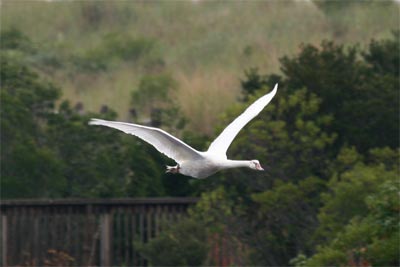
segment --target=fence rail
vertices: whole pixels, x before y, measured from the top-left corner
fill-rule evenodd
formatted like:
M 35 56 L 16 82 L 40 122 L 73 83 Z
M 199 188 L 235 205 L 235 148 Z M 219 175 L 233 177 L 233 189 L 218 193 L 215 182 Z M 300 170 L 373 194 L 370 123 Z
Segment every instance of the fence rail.
M 133 198 L 129 199 L 105 199 L 21 200 L 5 200 L 0 203 L 1 215 L 1 266 L 39 266 L 55 264 L 63 265 L 86 266 L 147 266 L 146 260 L 138 254 L 135 248 L 135 242 L 142 243 L 158 235 L 164 225 L 174 223 L 186 214 L 188 207 L 198 202 L 198 198 Z

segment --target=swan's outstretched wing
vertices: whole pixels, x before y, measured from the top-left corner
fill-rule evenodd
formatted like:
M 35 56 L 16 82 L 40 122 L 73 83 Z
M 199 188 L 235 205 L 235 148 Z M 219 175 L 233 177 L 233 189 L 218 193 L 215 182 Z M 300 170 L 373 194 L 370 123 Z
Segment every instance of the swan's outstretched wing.
M 278 84 L 276 84 L 273 90 L 269 93 L 265 95 L 257 100 L 251 105 L 239 116 L 225 128 L 221 134 L 212 142 L 208 150 L 208 152 L 226 157 L 226 152 L 233 140 L 239 132 L 246 124 L 260 113 L 264 108 L 272 99 L 275 95 L 277 90 Z
M 198 159 L 202 157 L 199 152 L 194 149 L 175 137 L 164 131 L 160 129 L 151 127 L 128 123 L 113 121 L 109 121 L 98 119 L 91 119 L 88 125 L 101 125 L 117 129 L 126 133 L 134 135 L 145 141 L 153 146 L 160 152 L 164 154 L 168 157 L 174 160 L 178 163 L 181 163 L 182 161 Z

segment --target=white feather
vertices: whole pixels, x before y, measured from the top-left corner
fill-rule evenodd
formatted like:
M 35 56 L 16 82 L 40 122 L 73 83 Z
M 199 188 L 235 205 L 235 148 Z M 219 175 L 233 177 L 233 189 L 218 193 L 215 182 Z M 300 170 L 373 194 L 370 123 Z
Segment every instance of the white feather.
M 150 144 L 156 148 L 160 152 L 179 163 L 188 160 L 194 160 L 199 159 L 202 157 L 199 152 L 175 137 L 166 132 L 162 130 L 157 128 L 144 126 L 136 124 L 122 122 L 101 120 L 102 119 L 91 119 L 89 123 L 91 125 L 101 125 L 117 129 L 126 133 L 136 136 Z
M 209 153 L 218 154 L 226 158 L 226 153 L 230 145 L 236 136 L 239 132 L 244 126 L 261 112 L 264 108 L 272 99 L 275 95 L 277 91 L 278 84 L 276 84 L 273 90 L 269 93 L 260 98 L 251 105 L 239 116 L 225 128 L 221 134 L 213 141 L 209 147 L 208 151 Z

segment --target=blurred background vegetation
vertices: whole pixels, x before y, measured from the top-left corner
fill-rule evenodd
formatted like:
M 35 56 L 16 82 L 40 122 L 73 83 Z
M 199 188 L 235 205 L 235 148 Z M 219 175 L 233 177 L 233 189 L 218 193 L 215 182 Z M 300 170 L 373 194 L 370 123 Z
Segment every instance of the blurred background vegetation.
M 224 233 L 241 258 L 240 265 L 297 266 L 344 265 L 361 266 L 399 266 L 399 68 L 399 4 L 393 1 L 158 1 L 1 1 L 1 198 L 183 196 L 200 196 L 201 200 L 187 218 L 141 248 L 153 265 L 208 265 L 205 239 L 214 233 Z M 279 85 L 278 94 L 269 106 L 239 134 L 228 153 L 231 158 L 258 158 L 267 169 L 264 173 L 236 170 L 226 171 L 202 181 L 164 173 L 164 164 L 173 163 L 144 142 L 109 129 L 86 126 L 89 118 L 98 117 L 143 123 L 166 129 L 199 150 L 206 149 L 212 139 L 253 101 L 270 90 L 277 81 Z M 166 246 L 178 252 L 159 257 L 158 251 Z

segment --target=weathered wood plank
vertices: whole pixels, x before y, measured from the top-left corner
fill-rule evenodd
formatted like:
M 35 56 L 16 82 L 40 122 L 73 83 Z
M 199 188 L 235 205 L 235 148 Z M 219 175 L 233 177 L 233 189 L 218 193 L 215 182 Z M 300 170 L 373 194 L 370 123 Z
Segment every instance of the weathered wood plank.
M 7 214 L 3 214 L 1 215 L 2 219 L 2 227 L 1 231 L 2 237 L 1 258 L 2 260 L 1 265 L 7 267 L 8 265 L 8 260 L 7 262 L 8 256 L 8 221 Z
M 145 230 L 145 208 L 142 204 L 140 207 L 139 220 L 139 226 L 140 242 L 143 243 L 146 241 Z M 145 264 L 142 256 L 140 256 L 140 258 L 139 265 L 143 266 Z
M 132 257 L 132 266 L 137 266 L 138 264 L 138 260 L 137 262 L 138 256 L 135 249 L 134 242 L 135 240 L 136 242 L 137 233 L 136 235 L 137 227 L 137 212 L 136 207 L 132 207 L 131 210 L 131 221 L 132 219 L 131 228 L 131 235 L 132 251 L 131 249 Z
M 124 246 L 125 250 L 124 257 L 124 262 L 126 266 L 131 266 L 130 255 L 130 242 L 127 237 L 129 236 L 129 220 L 130 216 L 129 211 L 128 209 L 124 209 L 124 237 L 126 237 L 122 240 L 124 240 Z
M 111 252 L 112 252 L 111 244 L 112 240 L 112 214 L 108 213 L 105 213 L 101 215 L 101 237 L 100 241 L 101 249 L 101 266 L 111 266 L 112 264 L 111 260 L 112 258 Z
M 32 242 L 33 250 L 31 254 L 33 259 L 39 259 L 40 255 L 40 246 L 36 243 L 40 242 L 38 241 L 40 238 L 40 220 L 41 220 L 40 216 L 42 215 L 40 213 L 36 208 L 32 209 L 33 225 L 33 238 Z

